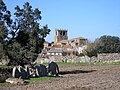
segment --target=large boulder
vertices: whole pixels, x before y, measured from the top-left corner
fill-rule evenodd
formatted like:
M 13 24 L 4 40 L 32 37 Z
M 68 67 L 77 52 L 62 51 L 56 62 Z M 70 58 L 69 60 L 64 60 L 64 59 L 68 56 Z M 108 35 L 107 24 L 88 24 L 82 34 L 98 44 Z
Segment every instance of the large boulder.
M 14 67 L 12 71 L 12 76 L 13 78 L 17 78 L 28 79 L 30 76 L 29 68 L 26 66 L 17 66 L 19 67 Z
M 19 78 L 21 75 L 17 67 L 14 67 L 12 71 L 12 77 L 17 78 Z
M 34 68 L 36 68 L 36 72 L 37 76 L 47 76 L 47 69 L 45 65 L 39 64 L 41 65 L 38 65 Z
M 57 64 L 58 63 L 56 63 L 52 61 L 52 63 L 51 61 L 48 65 L 48 75 L 53 76 L 58 76 L 59 72 L 59 68 Z
M 18 68 L 20 75 L 20 77 L 24 79 L 28 79 L 30 75 L 29 72 L 29 68 L 27 66 L 21 67 L 23 66 L 19 66 Z

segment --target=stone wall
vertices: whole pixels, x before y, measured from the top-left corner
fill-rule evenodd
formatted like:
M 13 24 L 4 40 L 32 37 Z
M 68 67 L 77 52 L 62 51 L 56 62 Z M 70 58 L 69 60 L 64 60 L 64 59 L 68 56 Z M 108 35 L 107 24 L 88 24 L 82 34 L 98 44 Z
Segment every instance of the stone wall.
M 98 54 L 97 60 L 98 59 L 100 61 L 120 61 L 120 53 L 101 53 L 103 54 Z
M 77 57 L 79 56 L 50 56 L 47 58 L 40 58 L 40 56 L 37 60 L 37 62 L 48 62 L 52 60 L 58 62 L 99 62 L 104 61 L 113 62 L 120 61 L 120 53 L 113 53 L 109 54 L 101 53 L 103 54 L 98 54 L 98 56 L 96 57 L 91 57 L 91 58 L 87 56 Z

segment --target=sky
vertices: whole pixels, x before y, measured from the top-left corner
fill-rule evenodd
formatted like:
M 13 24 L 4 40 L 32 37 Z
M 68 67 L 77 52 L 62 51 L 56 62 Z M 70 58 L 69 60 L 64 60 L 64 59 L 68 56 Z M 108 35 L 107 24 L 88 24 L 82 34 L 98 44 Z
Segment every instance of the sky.
M 25 2 L 29 2 L 30 4 L 33 8 L 37 8 L 42 12 L 41 17 L 42 15 L 42 19 L 39 23 L 43 26 L 47 24 L 48 24 L 48 26 L 51 30 L 50 34 L 45 38 L 46 40 L 46 41 L 50 42 L 54 41 L 55 30 L 58 29 L 63 29 L 68 30 L 68 39 L 70 39 L 78 37 L 82 37 L 86 38 L 91 41 L 93 41 L 97 38 L 102 37 L 100 36 L 107 35 L 116 36 L 120 37 L 120 0 L 3 0 L 5 3 L 7 7 L 11 12 L 13 14 L 15 11 L 14 7 L 17 5 L 19 5 L 22 9 Z

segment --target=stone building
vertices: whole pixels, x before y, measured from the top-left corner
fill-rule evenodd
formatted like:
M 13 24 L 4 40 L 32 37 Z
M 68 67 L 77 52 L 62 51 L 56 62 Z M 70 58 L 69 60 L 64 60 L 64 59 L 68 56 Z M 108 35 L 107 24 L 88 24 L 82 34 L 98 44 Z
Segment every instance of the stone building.
M 77 52 L 79 54 L 85 52 L 83 51 L 87 48 L 88 40 L 87 39 L 82 37 L 77 37 L 79 38 L 75 38 L 68 40 L 62 40 L 56 43 L 55 44 L 54 46 L 58 45 L 62 47 L 60 48 L 62 48 L 68 52 L 72 52 L 70 53 Z M 56 48 L 55 46 L 54 48 Z
M 80 47 L 81 46 L 87 45 L 88 41 L 87 39 L 82 37 L 77 37 L 79 38 L 74 38 L 70 40 L 69 41 L 69 42 L 71 45 L 72 46 Z
M 63 55 L 64 51 L 61 49 L 52 48 L 52 49 L 47 52 L 47 55 Z
M 79 54 L 84 52 L 84 51 L 87 47 L 88 40 L 85 38 L 81 37 L 75 38 L 68 40 L 67 30 L 64 30 L 59 29 L 55 30 L 55 40 L 53 44 L 51 44 L 47 42 L 44 43 L 44 49 L 42 53 L 42 54 L 47 55 L 64 55 L 62 54 L 66 55 L 64 54 L 71 55 L 74 53 L 78 53 Z
M 54 43 L 56 43 L 62 40 L 68 40 L 67 30 L 64 30 L 58 29 L 56 30 L 55 31 L 55 39 Z
M 52 45 L 52 43 L 50 43 L 46 41 L 45 41 L 43 45 L 44 45 L 44 48 L 42 49 L 49 50 L 50 50 L 50 49 Z

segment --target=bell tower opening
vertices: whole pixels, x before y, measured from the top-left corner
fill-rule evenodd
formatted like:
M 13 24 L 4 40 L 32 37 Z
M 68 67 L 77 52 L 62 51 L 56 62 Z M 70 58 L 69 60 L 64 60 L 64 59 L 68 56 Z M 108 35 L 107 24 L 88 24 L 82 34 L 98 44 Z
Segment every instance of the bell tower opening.
M 68 40 L 68 37 L 67 32 L 69 31 L 65 30 L 64 30 L 59 29 L 55 30 L 55 43 L 56 43 L 62 40 Z

